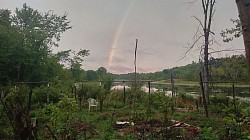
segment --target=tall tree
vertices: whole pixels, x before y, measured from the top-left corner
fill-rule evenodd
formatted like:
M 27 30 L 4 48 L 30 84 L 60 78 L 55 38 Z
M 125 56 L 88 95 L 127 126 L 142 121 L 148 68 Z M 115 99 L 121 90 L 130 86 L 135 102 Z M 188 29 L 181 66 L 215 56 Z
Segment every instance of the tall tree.
M 16 57 L 17 57 L 16 53 L 19 52 L 19 54 L 23 52 L 21 48 L 18 46 L 21 46 L 21 39 L 19 33 L 16 29 L 11 26 L 11 11 L 2 9 L 0 11 L 0 83 L 5 85 L 11 81 L 14 81 L 16 78 L 16 74 L 17 76 L 15 61 L 17 61 Z M 23 59 L 25 57 L 24 56 L 19 58 L 19 61 Z
M 80 81 L 82 77 L 81 76 L 82 68 L 81 70 L 82 62 L 84 61 L 83 59 L 84 57 L 89 55 L 89 50 L 82 50 L 82 48 L 79 52 L 75 53 L 75 51 L 69 50 L 65 51 L 61 51 L 56 54 L 56 58 L 57 57 L 59 62 L 63 65 L 66 66 L 64 65 L 69 65 L 70 67 L 70 69 L 72 73 L 72 75 L 75 81 Z M 73 53 L 73 59 L 71 56 Z
M 99 80 L 97 79 L 99 78 L 97 73 L 95 72 L 97 71 L 92 70 L 88 70 L 87 72 L 86 70 L 86 75 L 85 79 L 89 81 Z
M 210 46 L 212 42 L 210 38 L 214 34 L 211 30 L 212 20 L 215 12 L 215 8 L 214 8 L 216 1 L 217 0 L 203 0 L 201 1 L 203 12 L 203 17 L 204 15 L 203 21 L 199 19 L 200 18 L 194 16 L 195 18 L 199 23 L 203 30 L 200 35 L 197 33 L 201 33 L 200 32 L 198 29 L 195 36 L 197 36 L 193 43 L 187 52 L 191 50 L 199 41 L 199 40 L 203 38 L 204 39 L 201 49 L 203 53 L 203 78 L 204 92 L 206 97 L 205 98 L 208 104 L 209 98 L 209 84 L 210 80 L 209 63 L 209 46 Z M 197 1 L 197 0 L 194 1 L 190 3 L 198 2 Z
M 97 72 L 98 75 L 100 80 L 102 80 L 107 73 L 107 69 L 103 67 L 99 67 L 101 68 L 98 68 L 96 72 Z
M 248 71 L 249 77 L 250 75 L 250 0 L 236 0 L 236 2 L 238 10 L 239 15 L 242 28 L 242 32 L 244 41 L 246 56 L 247 63 L 249 71 L 248 69 Z
M 215 11 L 214 9 L 214 5 L 216 1 L 217 0 L 202 0 L 202 4 L 204 15 L 204 21 L 203 28 L 205 44 L 204 45 L 204 70 L 203 74 L 204 78 L 204 90 L 206 98 L 205 98 L 208 104 L 209 100 L 209 80 L 210 82 L 209 75 L 209 61 L 208 57 L 209 53 L 208 51 L 209 47 L 209 44 L 210 40 L 209 39 L 211 32 L 212 34 L 211 29 L 212 19 Z
M 24 81 L 29 81 L 48 80 L 49 77 L 46 77 L 46 73 L 48 69 L 48 62 L 53 62 L 47 60 L 52 58 L 51 53 L 53 47 L 58 47 L 57 41 L 60 41 L 61 35 L 62 33 L 71 28 L 71 27 L 67 18 L 67 14 L 62 15 L 64 16 L 59 16 L 50 11 L 43 14 L 33 9 L 26 4 L 25 3 L 21 9 L 16 8 L 15 12 L 12 16 L 10 11 L 6 10 L 0 10 L 0 39 L 4 41 L 0 41 L 1 53 L 0 57 L 1 59 L 0 79 L 5 79 L 1 81 L 7 81 L 7 79 L 12 82 L 16 79 Z M 12 77 L 15 76 L 16 78 Z
M 57 68 L 60 67 L 59 63 L 51 53 L 52 47 L 58 46 L 57 41 L 59 41 L 63 32 L 71 28 L 66 18 L 66 15 L 58 16 L 50 12 L 43 14 L 37 11 L 24 4 L 21 9 L 16 9 L 14 14 L 12 16 L 10 10 L 0 10 L 0 77 L 1 83 L 14 82 L 14 79 L 20 80 L 27 81 L 48 80 L 48 78 L 53 77 Z M 5 94 L 4 98 L 1 98 L 1 102 L 12 125 L 14 132 L 14 139 L 35 139 L 31 123 L 30 112 L 30 105 L 32 90 L 30 90 L 28 102 L 26 99 L 27 95 L 25 90 L 21 89 L 25 86 L 21 86 L 16 90 L 11 90 Z M 17 76 L 17 78 L 13 78 Z

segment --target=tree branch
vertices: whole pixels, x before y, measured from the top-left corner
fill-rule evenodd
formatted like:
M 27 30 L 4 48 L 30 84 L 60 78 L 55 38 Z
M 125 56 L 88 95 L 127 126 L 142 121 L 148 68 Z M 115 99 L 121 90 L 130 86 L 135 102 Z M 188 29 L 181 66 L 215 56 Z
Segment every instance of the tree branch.
M 198 37 L 194 42 L 183 55 L 180 59 L 180 60 L 186 57 L 187 53 L 192 49 L 193 49 L 195 45 L 200 39 L 201 38 L 205 35 L 202 35 Z
M 204 27 L 200 19 L 195 16 L 191 16 L 194 18 L 198 21 L 203 29 L 204 29 Z

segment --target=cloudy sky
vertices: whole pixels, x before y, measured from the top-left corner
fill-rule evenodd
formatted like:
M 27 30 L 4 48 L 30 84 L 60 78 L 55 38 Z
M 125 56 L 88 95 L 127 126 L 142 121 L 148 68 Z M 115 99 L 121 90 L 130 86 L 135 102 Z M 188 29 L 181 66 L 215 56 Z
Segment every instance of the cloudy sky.
M 84 49 L 90 50 L 90 56 L 86 57 L 82 68 L 86 70 L 95 70 L 101 67 L 105 67 L 109 72 L 116 73 L 128 73 L 134 71 L 134 58 L 135 40 L 138 39 L 137 64 L 137 72 L 150 72 L 161 71 L 164 69 L 185 65 L 193 61 L 196 62 L 199 60 L 199 50 L 196 48 L 190 51 L 185 58 L 181 59 L 188 47 L 193 42 L 193 38 L 199 24 L 192 15 L 202 19 L 202 12 L 200 0 L 195 4 L 191 5 L 186 2 L 191 0 L 0 0 L 0 8 L 8 9 L 14 11 L 15 8 L 21 8 L 24 3 L 27 3 L 29 6 L 42 12 L 53 10 L 56 14 L 61 15 L 66 12 L 73 28 L 65 32 L 62 37 L 59 48 L 55 48 L 54 52 L 71 49 L 77 51 Z M 236 19 L 238 17 L 236 5 L 234 0 L 217 0 L 215 15 L 213 21 L 212 28 L 215 35 L 214 37 L 217 42 L 212 46 L 213 50 L 236 49 L 244 49 L 242 38 L 236 40 L 230 43 L 223 43 L 222 39 L 220 36 L 220 31 L 234 26 L 230 20 L 231 18 Z M 237 52 L 228 52 L 216 53 L 211 56 L 215 57 L 223 57 L 235 54 L 244 53 L 244 50 Z

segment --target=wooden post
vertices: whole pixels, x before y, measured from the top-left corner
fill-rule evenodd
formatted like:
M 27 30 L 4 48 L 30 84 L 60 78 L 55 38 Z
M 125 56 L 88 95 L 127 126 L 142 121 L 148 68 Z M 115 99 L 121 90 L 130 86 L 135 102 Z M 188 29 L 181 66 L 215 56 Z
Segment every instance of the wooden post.
M 195 102 L 196 104 L 196 109 L 198 113 L 199 111 L 199 107 L 197 99 Z
M 87 140 L 86 129 L 84 129 L 84 140 Z
M 126 103 L 126 98 L 125 85 L 123 87 L 123 100 L 125 106 Z
M 147 113 L 148 117 L 151 117 L 152 113 L 151 108 L 152 103 L 153 105 L 153 101 L 151 97 L 151 84 L 149 80 L 148 83 L 149 90 L 148 101 L 148 109 Z M 147 118 L 147 120 L 148 120 L 148 119 Z
M 136 43 L 135 52 L 135 57 L 134 64 L 135 68 L 134 79 L 135 77 L 134 81 L 134 85 L 135 87 L 134 88 L 135 92 L 134 90 L 135 93 L 133 94 L 137 94 L 136 93 L 137 88 L 136 90 L 137 87 L 137 80 L 136 82 L 137 78 L 137 74 L 136 67 L 136 62 L 137 58 L 136 60 L 137 50 L 137 45 L 138 39 L 136 39 Z M 136 96 L 135 95 L 135 97 L 136 97 Z M 135 102 L 135 101 L 134 100 L 134 102 Z
M 137 92 L 136 94 L 137 90 L 137 74 L 136 67 L 137 69 L 136 65 L 136 61 L 137 59 L 136 60 L 137 52 L 137 47 L 138 39 L 136 39 L 136 43 L 135 46 L 136 44 L 135 48 L 134 65 L 135 70 L 134 73 L 134 88 L 133 103 L 133 119 L 135 118 L 136 108 L 135 110 L 136 103 L 135 105 L 137 98 Z
M 50 86 L 48 82 L 47 87 L 47 103 L 49 103 L 49 88 Z
M 28 112 L 30 112 L 31 108 L 31 104 L 32 92 L 32 88 L 30 87 L 29 97 L 28 104 Z
M 74 86 L 74 93 L 75 99 L 77 102 L 77 89 L 75 84 Z
M 207 119 L 208 117 L 208 110 L 205 96 L 203 84 L 202 76 L 201 71 L 199 75 L 200 77 L 200 83 L 202 95 L 203 102 L 206 115 Z
M 174 90 L 174 84 L 173 75 L 171 73 L 171 85 L 172 95 L 172 99 L 175 95 Z
M 148 83 L 149 91 L 148 91 L 150 95 L 151 91 L 151 87 L 150 82 L 149 80 Z
M 100 102 L 99 100 L 100 104 L 100 112 L 102 112 L 103 108 L 103 95 L 101 87 L 102 89 L 101 85 L 102 87 L 102 82 L 100 82 L 99 84 L 99 88 L 100 94 L 99 92 L 100 96 L 100 100 L 99 98 Z
M 82 97 L 79 97 L 79 107 L 81 111 L 82 109 Z
M 175 92 L 174 83 L 173 76 L 171 73 L 171 86 L 172 96 L 172 100 L 171 98 L 172 102 L 172 107 L 174 108 L 176 105 Z
M 82 86 L 81 92 L 79 98 L 80 106 L 80 110 L 82 110 L 82 100 L 84 99 L 84 95 L 82 94 L 84 94 L 83 87 L 83 83 Z
M 17 87 L 19 87 L 20 77 L 20 65 L 18 65 L 16 66 L 17 70 Z
M 179 92 L 177 92 L 178 88 L 174 88 L 175 92 L 175 97 L 179 96 L 178 95 L 177 93 Z
M 232 90 L 233 94 L 232 92 L 233 96 L 233 100 L 234 110 L 236 114 L 237 109 L 236 111 L 236 106 L 235 93 L 235 87 L 233 82 L 232 88 L 233 92 Z

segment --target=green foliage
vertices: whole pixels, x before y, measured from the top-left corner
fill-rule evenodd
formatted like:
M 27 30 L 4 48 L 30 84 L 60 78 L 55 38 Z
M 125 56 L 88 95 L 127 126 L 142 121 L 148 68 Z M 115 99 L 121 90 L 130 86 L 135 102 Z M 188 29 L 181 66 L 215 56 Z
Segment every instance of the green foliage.
M 232 55 L 234 56 L 218 59 L 212 59 L 210 60 L 211 66 L 212 64 L 211 70 L 213 74 L 213 77 L 217 77 L 212 79 L 219 81 L 232 81 L 238 82 L 236 81 L 243 82 L 241 81 L 245 82 L 249 79 L 246 78 L 248 77 L 247 70 L 246 58 L 242 55 L 236 56 L 238 55 Z
M 90 70 L 86 71 L 86 74 L 85 79 L 89 81 L 92 81 L 100 79 L 99 78 L 97 73 L 93 70 Z
M 233 40 L 235 38 L 239 38 L 242 34 L 242 27 L 241 23 L 239 19 L 233 20 L 235 19 L 230 19 L 233 23 L 235 27 L 234 27 L 230 29 L 226 29 L 226 31 L 223 31 L 219 34 L 223 37 L 223 41 L 225 42 L 229 42 Z
M 2 102 L 0 102 L 0 138 L 3 139 L 13 139 L 13 131 L 11 125 L 9 125 L 9 122 L 7 114 L 5 112 Z
M 249 132 L 247 133 L 243 131 L 243 126 L 245 125 L 249 125 L 250 118 L 249 117 L 250 114 L 248 110 L 249 105 L 245 106 L 240 106 L 241 102 L 238 106 L 237 110 L 234 109 L 236 108 L 230 107 L 229 107 L 223 110 L 223 111 L 225 114 L 224 118 L 222 119 L 228 124 L 227 129 L 227 137 L 231 139 L 246 138 L 249 136 Z
M 30 121 L 30 117 L 31 117 L 29 113 L 30 111 L 30 101 L 28 97 L 30 97 L 29 87 L 25 85 L 20 85 L 19 87 L 15 87 L 10 89 L 6 89 L 4 93 L 4 97 L 1 97 L 1 104 L 4 110 L 4 117 L 0 119 L 0 122 L 4 120 L 5 117 L 9 118 L 8 119 L 7 123 L 2 124 L 7 128 L 2 130 L 10 129 L 9 125 L 10 127 L 11 125 L 12 129 L 12 130 L 8 133 L 13 135 L 14 139 L 16 139 L 20 137 L 20 139 L 25 139 L 29 138 L 30 139 L 34 138 L 34 136 L 29 134 L 33 133 L 30 131 L 32 127 Z
M 52 47 L 58 46 L 57 41 L 59 41 L 62 33 L 71 28 L 66 14 L 62 16 L 58 16 L 51 11 L 47 12 L 43 14 L 33 9 L 26 4 L 25 3 L 21 9 L 17 8 L 14 14 L 7 10 L 1 10 L 0 13 L 0 36 L 1 64 L 0 75 L 1 83 L 5 83 L 5 84 L 9 81 L 13 82 L 18 80 L 21 81 L 35 81 L 50 80 L 50 78 L 56 75 L 56 71 L 61 67 L 51 54 Z
M 112 91 L 108 94 L 107 100 L 108 98 L 108 101 L 112 101 L 121 102 L 123 101 L 123 93 L 124 95 L 123 90 L 114 90 Z
M 100 78 L 100 79 L 104 79 L 103 78 L 107 73 L 107 72 L 106 68 L 102 67 L 100 67 L 100 69 L 99 67 L 97 71 L 96 71 Z
M 94 96 L 98 97 L 98 101 L 100 101 L 100 96 L 103 96 L 104 105 L 103 106 L 103 112 L 95 111 L 88 111 L 87 106 L 83 106 L 82 110 L 79 110 L 78 104 L 74 98 L 67 96 L 58 95 L 58 102 L 55 102 L 48 104 L 41 103 L 40 106 L 31 112 L 31 116 L 38 118 L 38 139 L 48 139 L 52 138 L 46 126 L 50 128 L 53 134 L 59 139 L 84 139 L 84 128 L 86 128 L 86 138 L 91 139 L 127 139 L 146 138 L 153 139 L 170 138 L 175 139 L 177 135 L 187 139 L 196 137 L 202 139 L 215 139 L 224 138 L 226 134 L 227 123 L 230 127 L 230 135 L 226 138 L 233 138 L 237 137 L 246 138 L 248 134 L 244 132 L 242 127 L 240 128 L 233 124 L 237 124 L 244 121 L 241 126 L 247 123 L 247 117 L 242 117 L 250 115 L 247 109 L 248 105 L 249 104 L 237 102 L 238 107 L 241 108 L 241 114 L 238 116 L 234 114 L 234 109 L 224 110 L 223 114 L 216 112 L 211 112 L 211 117 L 207 118 L 203 115 L 203 111 L 200 107 L 200 113 L 196 112 L 181 112 L 177 110 L 172 113 L 170 112 L 173 103 L 172 100 L 163 93 L 159 93 L 149 94 L 139 91 L 137 99 L 135 103 L 136 108 L 134 113 L 129 104 L 129 96 L 133 96 L 133 90 L 126 90 L 126 103 L 123 102 L 123 90 L 114 90 L 107 94 L 104 86 L 99 87 L 99 82 L 88 83 L 84 82 L 83 85 L 84 90 L 87 96 L 83 96 L 95 98 Z M 184 122 L 195 126 L 199 126 L 201 131 L 199 135 L 190 134 L 189 129 L 178 130 L 173 129 L 171 130 L 167 129 L 172 125 L 171 121 L 172 119 Z M 34 101 L 39 101 L 40 96 L 46 93 L 47 88 L 44 84 L 44 86 L 33 88 Z M 6 115 L 1 119 L 0 124 L 4 124 L 0 128 L 4 128 L 0 132 L 4 133 L 6 138 L 12 135 L 12 131 L 7 133 L 7 130 L 11 130 L 10 124 L 3 123 L 3 120 L 7 120 Z M 121 129 L 115 127 L 115 121 L 132 121 L 138 126 L 134 127 L 129 125 L 122 126 Z M 226 98 L 220 96 L 210 100 L 213 100 L 210 105 L 222 106 L 222 102 Z M 24 86 L 20 89 L 27 94 L 24 95 L 23 101 L 27 101 L 27 95 L 29 88 Z M 56 86 L 60 85 L 54 84 L 50 89 L 52 93 L 60 93 Z M 194 99 L 184 94 L 182 100 L 189 102 Z M 225 116 L 223 121 L 221 115 L 229 116 L 227 118 L 235 118 L 235 121 L 229 122 Z M 13 95 L 9 94 L 8 99 L 12 99 Z M 87 95 L 87 92 L 96 93 L 96 95 L 92 94 Z M 87 101 L 85 99 L 83 104 L 87 105 Z M 151 124 L 146 124 L 152 120 L 153 120 Z M 69 93 L 65 93 L 64 95 L 69 95 Z M 35 102 L 32 107 L 35 108 Z M 81 82 L 79 88 L 81 90 Z M 233 114 L 234 116 L 230 116 L 229 114 Z M 156 125 L 154 121 L 158 122 Z M 237 127 L 236 131 L 233 129 Z M 45 98 L 43 95 L 41 98 Z
M 76 81 L 82 81 L 83 77 L 83 75 L 81 75 L 82 71 L 81 66 L 82 66 L 82 62 L 84 61 L 83 59 L 84 57 L 89 55 L 89 50 L 84 50 L 80 49 L 80 51 L 76 53 L 76 52 L 71 50 L 63 51 L 58 52 L 55 56 L 59 62 L 65 66 L 68 65 L 70 66 L 70 70 L 73 78 L 75 82 Z M 73 59 L 72 57 L 73 54 Z
M 84 83 L 83 86 L 83 91 L 85 95 L 86 93 L 86 98 L 93 98 L 97 99 L 99 91 L 100 90 L 99 83 L 91 82 L 87 82 L 89 83 Z
M 55 103 L 59 102 L 60 98 L 63 97 L 63 96 L 59 89 L 55 87 L 51 86 L 48 89 L 47 85 L 45 86 L 37 87 L 33 89 L 33 94 L 32 98 L 33 100 L 33 104 L 39 103 L 38 102 L 42 104 L 47 102 L 47 93 L 49 96 L 49 101 Z
M 204 127 L 206 128 L 202 128 L 201 135 L 201 139 L 208 140 L 219 140 L 220 139 L 214 132 L 211 127 Z
M 221 113 L 221 110 L 225 109 L 229 104 L 229 98 L 225 96 L 213 96 L 215 97 L 211 97 L 210 100 L 209 110 L 212 112 L 219 113 Z
M 78 113 L 77 113 L 79 110 L 76 102 L 75 99 L 65 96 L 55 105 L 51 104 L 45 105 L 45 106 L 41 111 L 39 114 L 39 115 L 41 118 L 42 125 L 43 127 L 46 125 L 50 126 L 56 135 L 62 139 L 69 138 L 73 138 L 75 133 L 75 131 L 73 128 L 73 123 L 78 120 Z

